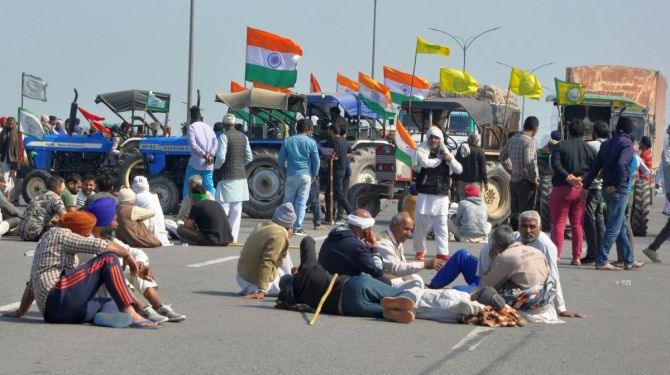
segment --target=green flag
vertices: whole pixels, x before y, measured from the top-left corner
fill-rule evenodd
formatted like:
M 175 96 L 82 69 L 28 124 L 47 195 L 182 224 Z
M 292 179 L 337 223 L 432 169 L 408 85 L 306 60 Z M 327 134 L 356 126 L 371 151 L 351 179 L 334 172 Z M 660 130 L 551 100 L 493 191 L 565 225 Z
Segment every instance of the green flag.
M 147 111 L 158 113 L 165 113 L 169 112 L 169 99 L 166 100 L 162 100 L 155 96 L 155 94 L 151 91 L 148 92 L 146 106 Z

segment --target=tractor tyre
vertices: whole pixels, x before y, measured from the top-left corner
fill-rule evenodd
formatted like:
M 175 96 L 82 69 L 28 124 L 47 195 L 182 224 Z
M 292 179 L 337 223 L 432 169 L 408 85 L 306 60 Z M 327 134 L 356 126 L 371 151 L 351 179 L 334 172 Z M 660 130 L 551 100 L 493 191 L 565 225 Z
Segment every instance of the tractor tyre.
M 130 152 L 121 154 L 119 159 L 118 182 L 119 186 L 131 187 L 133 178 L 139 175 L 148 176 L 147 166 L 146 165 L 142 154 L 137 150 Z
M 167 176 L 156 176 L 148 178 L 148 181 L 152 192 L 157 194 L 164 214 L 176 213 L 178 205 L 180 201 L 179 199 L 181 192 L 179 188 L 176 184 L 173 179 Z
M 651 202 L 652 186 L 649 181 L 645 181 L 641 179 L 637 179 L 634 184 L 633 201 L 631 211 L 630 225 L 634 236 L 639 236 L 643 237 L 647 234 Z
M 33 197 L 47 190 L 47 182 L 52 175 L 45 170 L 35 169 L 26 174 L 26 175 L 23 179 L 21 190 L 22 196 L 26 204 L 30 203 Z
M 381 202 L 380 197 L 376 194 L 371 193 L 372 184 L 362 183 L 358 183 L 350 187 L 347 198 L 354 209 L 361 208 L 366 209 L 370 213 L 372 217 L 376 217 L 379 213 L 381 209 Z
M 548 233 L 551 229 L 551 224 L 550 201 L 551 194 L 553 186 L 551 180 L 552 176 L 544 176 L 540 178 L 540 186 L 538 191 L 537 204 L 536 210 L 540 215 L 541 222 L 543 231 Z
M 375 149 L 372 147 L 361 147 L 353 151 L 353 155 L 351 161 L 351 171 L 350 182 L 351 186 L 361 183 L 373 184 L 377 183 L 376 172 L 376 162 Z
M 265 148 L 261 149 L 253 150 L 254 156 L 253 161 L 246 166 L 246 172 L 249 190 L 249 201 L 243 203 L 243 212 L 253 218 L 260 219 L 271 219 L 275 209 L 283 202 L 284 192 L 284 177 L 277 162 L 278 154 L 278 150 Z
M 482 196 L 487 206 L 488 220 L 494 226 L 502 223 L 507 220 L 510 214 L 511 204 L 510 181 L 510 176 L 499 162 L 491 161 L 487 161 L 487 181 L 488 189 L 484 189 Z
M 417 196 L 410 193 L 408 189 L 405 189 L 402 194 L 398 200 L 398 204 L 397 209 L 398 213 L 403 212 L 408 212 L 413 220 L 415 214 L 416 200 Z

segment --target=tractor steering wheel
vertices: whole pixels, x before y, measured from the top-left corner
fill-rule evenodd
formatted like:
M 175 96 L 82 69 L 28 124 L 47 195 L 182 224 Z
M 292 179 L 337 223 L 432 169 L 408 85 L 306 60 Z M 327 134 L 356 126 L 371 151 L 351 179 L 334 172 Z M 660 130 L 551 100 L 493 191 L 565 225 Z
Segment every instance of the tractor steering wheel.
M 453 153 L 458 147 L 458 144 L 455 139 L 454 139 L 448 135 L 445 134 L 445 143 L 447 147 L 448 150 Z

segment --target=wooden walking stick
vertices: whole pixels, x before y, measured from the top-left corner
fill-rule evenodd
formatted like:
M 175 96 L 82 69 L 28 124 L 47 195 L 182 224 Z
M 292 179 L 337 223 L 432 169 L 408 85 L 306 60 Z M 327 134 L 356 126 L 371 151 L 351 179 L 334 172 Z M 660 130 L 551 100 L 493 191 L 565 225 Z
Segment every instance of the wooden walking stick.
M 318 305 L 314 315 L 310 321 L 308 325 L 313 326 L 315 323 L 327 298 L 330 294 L 335 283 L 338 277 L 338 273 L 334 273 L 332 278 L 329 284 L 327 289 L 321 299 Z
M 330 224 L 332 225 L 334 224 L 333 207 L 333 172 L 334 158 L 331 157 L 330 162 L 330 183 L 329 188 L 330 192 L 329 199 L 330 202 L 329 209 Z

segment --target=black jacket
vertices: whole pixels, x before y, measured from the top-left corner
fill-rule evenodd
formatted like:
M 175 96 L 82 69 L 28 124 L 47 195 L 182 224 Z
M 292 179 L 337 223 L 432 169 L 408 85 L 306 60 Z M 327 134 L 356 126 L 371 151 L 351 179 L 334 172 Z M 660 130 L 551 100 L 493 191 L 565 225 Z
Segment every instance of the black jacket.
M 484 183 L 487 181 L 486 160 L 485 154 L 481 147 L 475 146 L 470 146 L 470 154 L 466 157 L 462 157 L 460 151 L 461 145 L 457 151 L 455 158 L 463 167 L 463 171 L 457 178 L 461 181 L 469 183 Z
M 381 278 L 383 275 L 383 263 L 381 257 L 376 249 L 369 249 L 348 227 L 340 226 L 333 229 L 323 243 L 319 254 L 318 261 L 328 272 L 354 276 L 365 273 L 375 278 Z
M 591 165 L 596 158 L 596 151 L 581 138 L 571 138 L 562 141 L 553 149 L 551 156 L 551 166 L 554 173 L 552 180 L 552 186 L 565 186 L 570 185 L 564 180 L 571 174 L 576 177 L 586 177 Z

